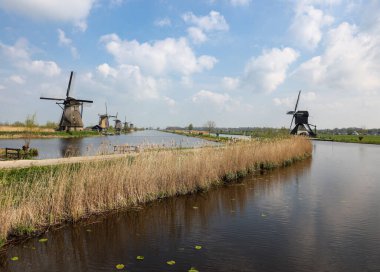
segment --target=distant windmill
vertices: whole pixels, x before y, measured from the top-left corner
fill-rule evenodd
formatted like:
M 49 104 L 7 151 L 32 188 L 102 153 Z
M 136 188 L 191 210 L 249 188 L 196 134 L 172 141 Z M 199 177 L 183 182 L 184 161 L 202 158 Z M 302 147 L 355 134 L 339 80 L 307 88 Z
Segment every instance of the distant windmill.
M 126 121 L 126 117 L 125 115 L 125 120 L 123 124 L 124 126 L 123 125 L 123 130 L 125 133 L 128 132 L 129 128 L 128 126 L 128 122 Z
M 118 113 L 117 113 L 114 120 L 115 121 L 115 125 L 114 129 L 115 127 L 115 132 L 119 134 L 120 134 L 120 133 L 122 129 L 122 124 L 121 120 L 117 119 Z
M 106 102 L 105 104 L 106 112 L 105 114 L 99 114 L 99 127 L 103 130 L 105 131 L 108 130 L 109 126 L 109 119 L 112 117 L 117 117 L 115 116 L 108 115 L 107 106 Z
M 297 110 L 298 105 L 300 97 L 301 91 L 300 89 L 298 96 L 295 107 L 294 111 L 289 111 L 286 113 L 293 116 L 291 121 L 290 128 L 290 134 L 296 135 L 301 134 L 305 134 L 309 136 L 314 137 L 316 136 L 316 126 L 308 123 L 309 112 L 307 111 L 297 111 Z M 314 126 L 314 132 L 310 127 L 310 126 Z M 293 124 L 293 120 L 295 124 L 294 128 L 292 128 Z
M 40 99 L 61 101 L 55 103 L 60 106 L 63 110 L 60 121 L 58 130 L 62 131 L 83 130 L 83 123 L 82 119 L 83 109 L 83 103 L 93 103 L 93 101 L 91 100 L 76 99 L 69 96 L 70 92 L 71 85 L 74 72 L 72 70 L 71 72 L 66 94 L 66 98 L 59 99 L 57 98 L 40 97 Z

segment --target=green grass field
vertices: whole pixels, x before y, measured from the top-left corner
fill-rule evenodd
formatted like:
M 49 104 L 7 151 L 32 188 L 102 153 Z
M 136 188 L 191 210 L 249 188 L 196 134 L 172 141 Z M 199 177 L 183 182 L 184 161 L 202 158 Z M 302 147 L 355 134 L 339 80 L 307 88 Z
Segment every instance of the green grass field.
M 323 140 L 340 142 L 355 143 L 378 144 L 380 144 L 380 136 L 372 135 L 341 135 L 323 134 L 319 134 L 317 137 L 318 139 Z

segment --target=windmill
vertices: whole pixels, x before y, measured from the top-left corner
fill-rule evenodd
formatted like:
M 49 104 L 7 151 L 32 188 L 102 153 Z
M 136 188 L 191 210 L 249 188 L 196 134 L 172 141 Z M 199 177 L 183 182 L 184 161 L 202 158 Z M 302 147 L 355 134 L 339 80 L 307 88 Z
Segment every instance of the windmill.
M 83 130 L 83 123 L 82 119 L 83 109 L 83 103 L 93 103 L 93 101 L 91 100 L 76 99 L 69 96 L 73 75 L 73 71 L 71 71 L 68 85 L 66 94 L 66 98 L 56 98 L 40 97 L 40 99 L 49 100 L 55 100 L 57 105 L 63 110 L 60 121 L 58 130 L 63 131 L 70 131 Z
M 105 104 L 106 112 L 105 114 L 99 114 L 99 128 L 100 126 L 101 130 L 105 130 L 106 131 L 109 127 L 109 118 L 113 117 L 117 117 L 115 116 L 108 115 L 107 106 L 106 102 Z
M 115 132 L 118 134 L 120 134 L 122 128 L 122 124 L 121 120 L 117 119 L 118 113 L 117 113 L 114 120 L 115 121 L 115 125 L 114 129 L 115 127 Z
M 286 113 L 293 116 L 291 121 L 290 128 L 290 134 L 296 135 L 300 134 L 301 135 L 307 135 L 313 137 L 317 136 L 316 135 L 316 126 L 308 123 L 309 112 L 307 111 L 301 111 L 297 110 L 301 92 L 301 89 L 298 94 L 298 96 L 294 110 L 295 111 L 289 111 Z M 314 132 L 310 127 L 310 126 L 314 126 Z M 293 124 L 293 120 L 295 124 L 294 128 L 292 128 Z
M 127 133 L 129 129 L 128 124 L 127 120 L 126 122 L 126 117 L 125 115 L 125 120 L 123 124 L 124 126 L 123 125 L 123 130 L 126 134 Z

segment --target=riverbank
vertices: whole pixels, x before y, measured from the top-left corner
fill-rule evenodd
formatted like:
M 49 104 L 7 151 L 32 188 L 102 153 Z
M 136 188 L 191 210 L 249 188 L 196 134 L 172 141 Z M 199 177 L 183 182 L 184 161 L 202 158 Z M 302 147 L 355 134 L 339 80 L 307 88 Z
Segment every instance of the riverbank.
M 373 144 L 380 144 L 380 135 L 341 135 L 323 134 L 319 134 L 315 140 L 326 141 L 342 142 L 351 143 Z
M 62 224 L 66 222 L 74 222 L 91 215 L 134 206 L 161 198 L 197 192 L 265 169 L 290 165 L 294 162 L 311 155 L 312 147 L 308 139 L 301 137 L 293 137 L 289 139 L 245 142 L 216 147 L 210 147 L 186 150 L 155 150 L 142 153 L 135 157 L 125 156 L 119 157 L 112 160 L 104 160 L 85 163 L 26 168 L 19 170 L 2 170 L 0 181 L 0 245 L 6 245 L 16 238 L 37 235 L 52 226 Z
M 0 133 L 0 139 L 26 139 L 49 138 L 69 138 L 84 137 L 95 136 L 99 136 L 103 135 L 96 131 L 77 131 L 67 132 L 63 131 L 45 130 L 35 130 L 31 131 L 21 130 L 8 130 L 10 131 L 1 130 Z
M 162 131 L 167 133 L 171 133 L 188 137 L 192 137 L 199 138 L 205 140 L 216 142 L 227 142 L 231 140 L 229 137 L 221 137 L 214 135 L 211 134 L 207 131 L 198 131 L 194 130 L 190 131 L 182 130 L 162 130 Z

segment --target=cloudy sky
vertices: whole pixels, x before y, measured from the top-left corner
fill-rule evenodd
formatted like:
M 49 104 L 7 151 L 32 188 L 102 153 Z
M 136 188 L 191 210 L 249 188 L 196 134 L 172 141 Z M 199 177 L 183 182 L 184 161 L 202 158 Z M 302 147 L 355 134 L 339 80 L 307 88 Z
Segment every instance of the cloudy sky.
M 138 126 L 185 126 L 191 123 L 199 127 L 211 119 L 220 127 L 256 126 L 287 127 L 291 118 L 285 112 L 294 108 L 298 90 L 302 91 L 298 110 L 310 110 L 310 122 L 321 128 L 347 127 L 352 126 L 369 128 L 380 127 L 380 16 L 380 0 L 273 0 L 269 1 L 253 0 L 80 0 L 0 0 L 0 122 L 23 121 L 28 114 L 36 114 L 38 122 L 42 124 L 49 120 L 59 122 L 60 110 L 53 101 L 39 100 L 40 96 L 63 98 L 65 94 L 71 69 L 76 72 L 71 95 L 82 99 L 91 99 L 95 102 L 84 109 L 85 125 L 97 124 L 98 113 L 104 113 L 106 102 L 110 113 L 119 115 L 120 119 L 134 122 Z

